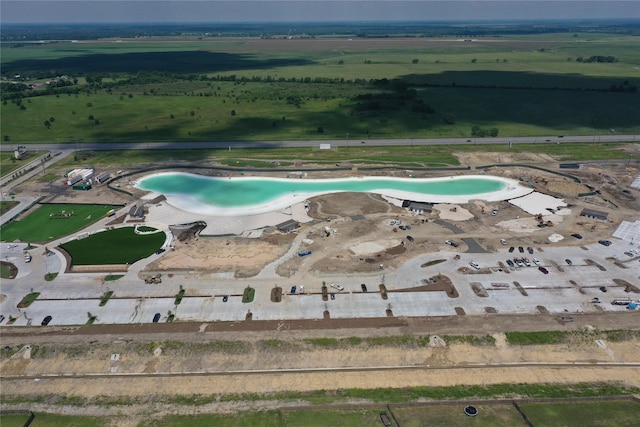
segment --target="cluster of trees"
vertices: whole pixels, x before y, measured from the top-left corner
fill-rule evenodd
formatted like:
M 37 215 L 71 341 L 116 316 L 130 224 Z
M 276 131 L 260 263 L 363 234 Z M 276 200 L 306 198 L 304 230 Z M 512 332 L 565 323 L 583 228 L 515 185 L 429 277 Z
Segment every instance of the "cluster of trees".
M 576 59 L 577 62 L 590 63 L 611 63 L 618 62 L 618 59 L 613 56 L 604 56 L 598 55 L 596 56 L 592 56 L 588 58 L 578 57 Z
M 499 129 L 494 127 L 492 128 L 483 128 L 477 125 L 472 127 L 471 131 L 471 135 L 474 137 L 497 137 L 499 132 Z

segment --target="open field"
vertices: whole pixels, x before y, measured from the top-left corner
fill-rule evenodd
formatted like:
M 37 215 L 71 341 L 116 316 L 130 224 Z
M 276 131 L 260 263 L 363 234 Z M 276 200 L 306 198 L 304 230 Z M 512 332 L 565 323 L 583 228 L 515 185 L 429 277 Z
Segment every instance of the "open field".
M 18 239 L 23 242 L 47 242 L 80 230 L 103 218 L 108 210 L 117 208 L 121 206 L 107 205 L 60 204 L 59 204 L 40 204 L 28 213 L 25 217 L 10 223 L 2 228 L 2 241 L 12 242 Z
M 124 43 L 102 41 L 2 47 L 2 65 L 5 72 L 47 76 L 50 69 L 69 76 L 63 87 L 23 90 L 19 100 L 6 98 L 1 107 L 3 133 L 17 143 L 52 141 L 70 143 L 87 141 L 212 141 L 368 138 L 471 137 L 472 126 L 497 128 L 501 136 L 605 134 L 612 129 L 619 133 L 639 133 L 640 100 L 631 93 L 638 82 L 634 67 L 640 63 L 634 37 L 602 34 L 571 37 L 556 33 L 557 39 L 520 36 L 513 39 L 483 38 L 473 42 L 451 39 L 408 38 L 398 39 L 356 39 L 328 38 L 283 40 L 237 39 L 128 41 Z M 603 63 L 583 62 L 583 58 L 599 55 L 613 56 L 616 61 Z

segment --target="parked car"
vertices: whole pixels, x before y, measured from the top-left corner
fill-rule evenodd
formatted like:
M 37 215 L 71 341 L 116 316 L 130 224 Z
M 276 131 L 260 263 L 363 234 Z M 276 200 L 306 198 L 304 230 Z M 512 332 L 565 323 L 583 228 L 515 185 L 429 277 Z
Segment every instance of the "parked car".
M 332 284 L 331 287 L 339 291 L 343 291 L 344 289 L 344 287 L 340 285 L 336 284 Z
M 507 243 L 508 242 L 504 239 L 500 239 L 500 243 L 503 245 L 506 245 Z
M 160 313 L 156 313 L 153 318 L 153 323 L 158 323 L 161 317 L 161 314 Z
M 538 268 L 540 272 L 542 272 L 544 274 L 548 274 L 549 272 L 545 267 L 539 266 Z
M 157 255 L 164 253 L 165 251 L 165 249 L 163 248 L 158 248 L 160 249 L 156 250 L 155 254 L 159 254 Z
M 470 266 L 476 269 L 478 269 L 481 267 L 478 264 L 472 261 L 468 264 L 470 264 Z
M 577 233 L 572 233 L 571 236 L 577 239 L 581 239 L 583 238 L 581 234 Z
M 366 284 L 362 283 L 361 286 L 362 291 L 364 292 L 368 292 Z
M 524 249 L 521 245 L 520 247 L 519 245 L 518 250 L 520 253 L 524 253 Z
M 460 245 L 454 241 L 450 240 L 445 240 L 445 243 L 454 247 L 458 247 Z
M 497 215 L 498 211 L 494 209 L 493 211 L 492 209 L 492 216 L 493 216 Z
M 635 255 L 631 252 L 627 251 L 628 252 L 624 252 L 624 254 L 630 257 L 632 257 Z
M 222 299 L 223 302 L 227 302 L 229 297 L 228 295 L 224 295 Z
M 401 230 L 406 230 L 406 226 L 402 225 L 400 225 L 399 228 Z
M 538 259 L 534 258 L 532 260 L 534 264 L 539 266 L 540 265 L 540 261 Z
M 604 286 L 602 286 L 598 289 L 602 292 L 605 293 L 607 292 L 607 288 Z
M 507 261 L 506 259 L 506 263 L 511 267 L 513 267 L 516 265 L 513 263 L 514 262 L 508 259 Z
M 294 285 L 293 287 L 292 285 L 290 292 L 291 294 L 295 294 L 296 292 L 297 287 Z
M 511 246 L 508 251 L 510 253 L 512 253 L 513 252 L 515 248 L 512 246 Z
M 603 245 L 608 247 L 609 246 L 613 243 L 612 242 L 608 240 L 600 240 L 597 242 Z
M 572 261 L 569 259 L 565 259 L 566 264 L 568 265 L 572 265 Z
M 335 293 L 330 293 L 330 298 L 331 300 L 335 300 Z
M 406 225 L 405 228 L 407 230 L 411 230 L 412 227 L 410 225 Z
M 1 323 L 5 320 L 5 316 L 4 315 L 0 315 L 0 323 Z
M 594 297 L 591 301 L 591 303 L 601 303 L 601 301 L 598 297 Z
M 410 242 L 414 242 L 414 238 L 412 236 L 408 235 L 407 238 L 408 241 Z
M 531 247 L 527 247 L 527 250 L 529 254 L 533 254 L 534 252 L 533 248 Z
M 42 320 L 41 325 L 44 326 L 48 325 L 51 321 L 52 320 L 52 316 L 50 315 L 48 315 Z

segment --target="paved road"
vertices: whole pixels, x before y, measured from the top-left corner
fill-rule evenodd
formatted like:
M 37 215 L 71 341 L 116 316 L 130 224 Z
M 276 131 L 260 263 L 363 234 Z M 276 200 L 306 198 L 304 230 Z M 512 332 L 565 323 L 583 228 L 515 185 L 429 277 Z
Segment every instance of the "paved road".
M 85 143 L 39 144 L 29 144 L 28 148 L 33 150 L 54 151 L 97 150 L 139 149 L 191 149 L 214 148 L 220 149 L 237 148 L 293 147 L 312 147 L 324 143 L 336 146 L 352 146 L 369 145 L 380 146 L 435 145 L 476 144 L 540 143 L 551 142 L 561 143 L 582 142 L 640 142 L 640 135 L 614 135 L 555 136 L 517 137 L 477 138 L 438 138 L 351 140 L 308 140 L 286 141 L 232 141 L 184 142 L 175 141 L 171 142 L 149 142 L 131 143 L 119 142 Z M 1 144 L 0 151 L 13 151 L 15 146 L 11 144 Z

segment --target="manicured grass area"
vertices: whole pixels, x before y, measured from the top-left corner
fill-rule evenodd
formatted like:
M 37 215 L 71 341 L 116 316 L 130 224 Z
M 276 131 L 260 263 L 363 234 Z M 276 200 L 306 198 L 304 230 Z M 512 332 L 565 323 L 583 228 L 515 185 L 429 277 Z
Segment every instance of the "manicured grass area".
M 177 415 L 166 416 L 158 420 L 147 421 L 140 423 L 139 427 L 209 427 L 213 426 L 220 427 L 278 427 L 282 426 L 279 415 L 277 411 L 259 411 L 252 413 L 244 413 L 233 415 L 222 415 L 214 414 L 193 416 Z
M 19 160 L 15 159 L 13 151 L 2 151 L 0 154 L 0 176 L 8 175 L 32 162 L 34 160 L 45 154 L 45 151 L 29 151 Z M 20 144 L 17 143 L 7 142 L 3 142 L 3 145 L 9 145 L 15 148 Z M 0 110 L 4 112 L 4 109 Z
M 1 228 L 1 240 L 9 242 L 19 240 L 23 242 L 39 242 L 44 243 L 76 232 L 103 218 L 107 211 L 121 207 L 113 205 L 91 205 L 69 204 L 40 204 L 35 206 L 29 215 L 20 221 L 14 221 Z
M 602 402 L 538 403 L 521 404 L 520 406 L 534 426 L 546 426 L 579 427 L 585 426 L 596 427 L 630 427 L 639 425 L 640 415 L 640 403 L 629 401 L 606 401 Z
M 125 276 L 121 274 L 111 274 L 106 276 L 105 275 L 104 281 L 115 281 Z
M 474 404 L 479 414 L 475 417 L 470 417 L 464 414 L 463 410 L 466 405 L 463 401 L 456 405 L 431 406 L 415 407 L 401 407 L 393 408 L 394 413 L 400 424 L 404 427 L 418 427 L 422 426 L 445 427 L 471 426 L 494 427 L 517 426 L 525 425 L 523 419 L 513 405 L 505 404 Z
M 113 295 L 113 291 L 106 291 L 102 296 L 100 300 L 99 306 L 103 306 L 106 305 L 106 304 Z
M 134 227 L 124 227 L 116 229 L 97 233 L 83 239 L 71 241 L 59 246 L 70 254 L 73 265 L 131 264 L 154 253 L 163 243 L 165 239 L 165 233 L 157 233 L 144 235 L 134 234 Z
M 0 278 L 5 279 L 13 279 L 17 274 L 17 267 L 13 264 L 5 261 L 1 261 L 3 262 L 0 262 Z
M 283 411 L 284 426 L 293 427 L 365 427 L 382 425 L 380 421 L 379 415 L 383 407 L 379 410 L 371 409 L 332 410 L 312 411 L 314 410 L 305 411 Z
M 73 415 L 61 415 L 38 412 L 36 412 L 35 417 L 29 427 L 100 427 L 107 426 L 109 422 L 108 418 L 104 417 L 83 416 Z M 3 427 L 23 427 L 28 418 L 28 415 L 2 415 L 0 418 L 0 425 Z

